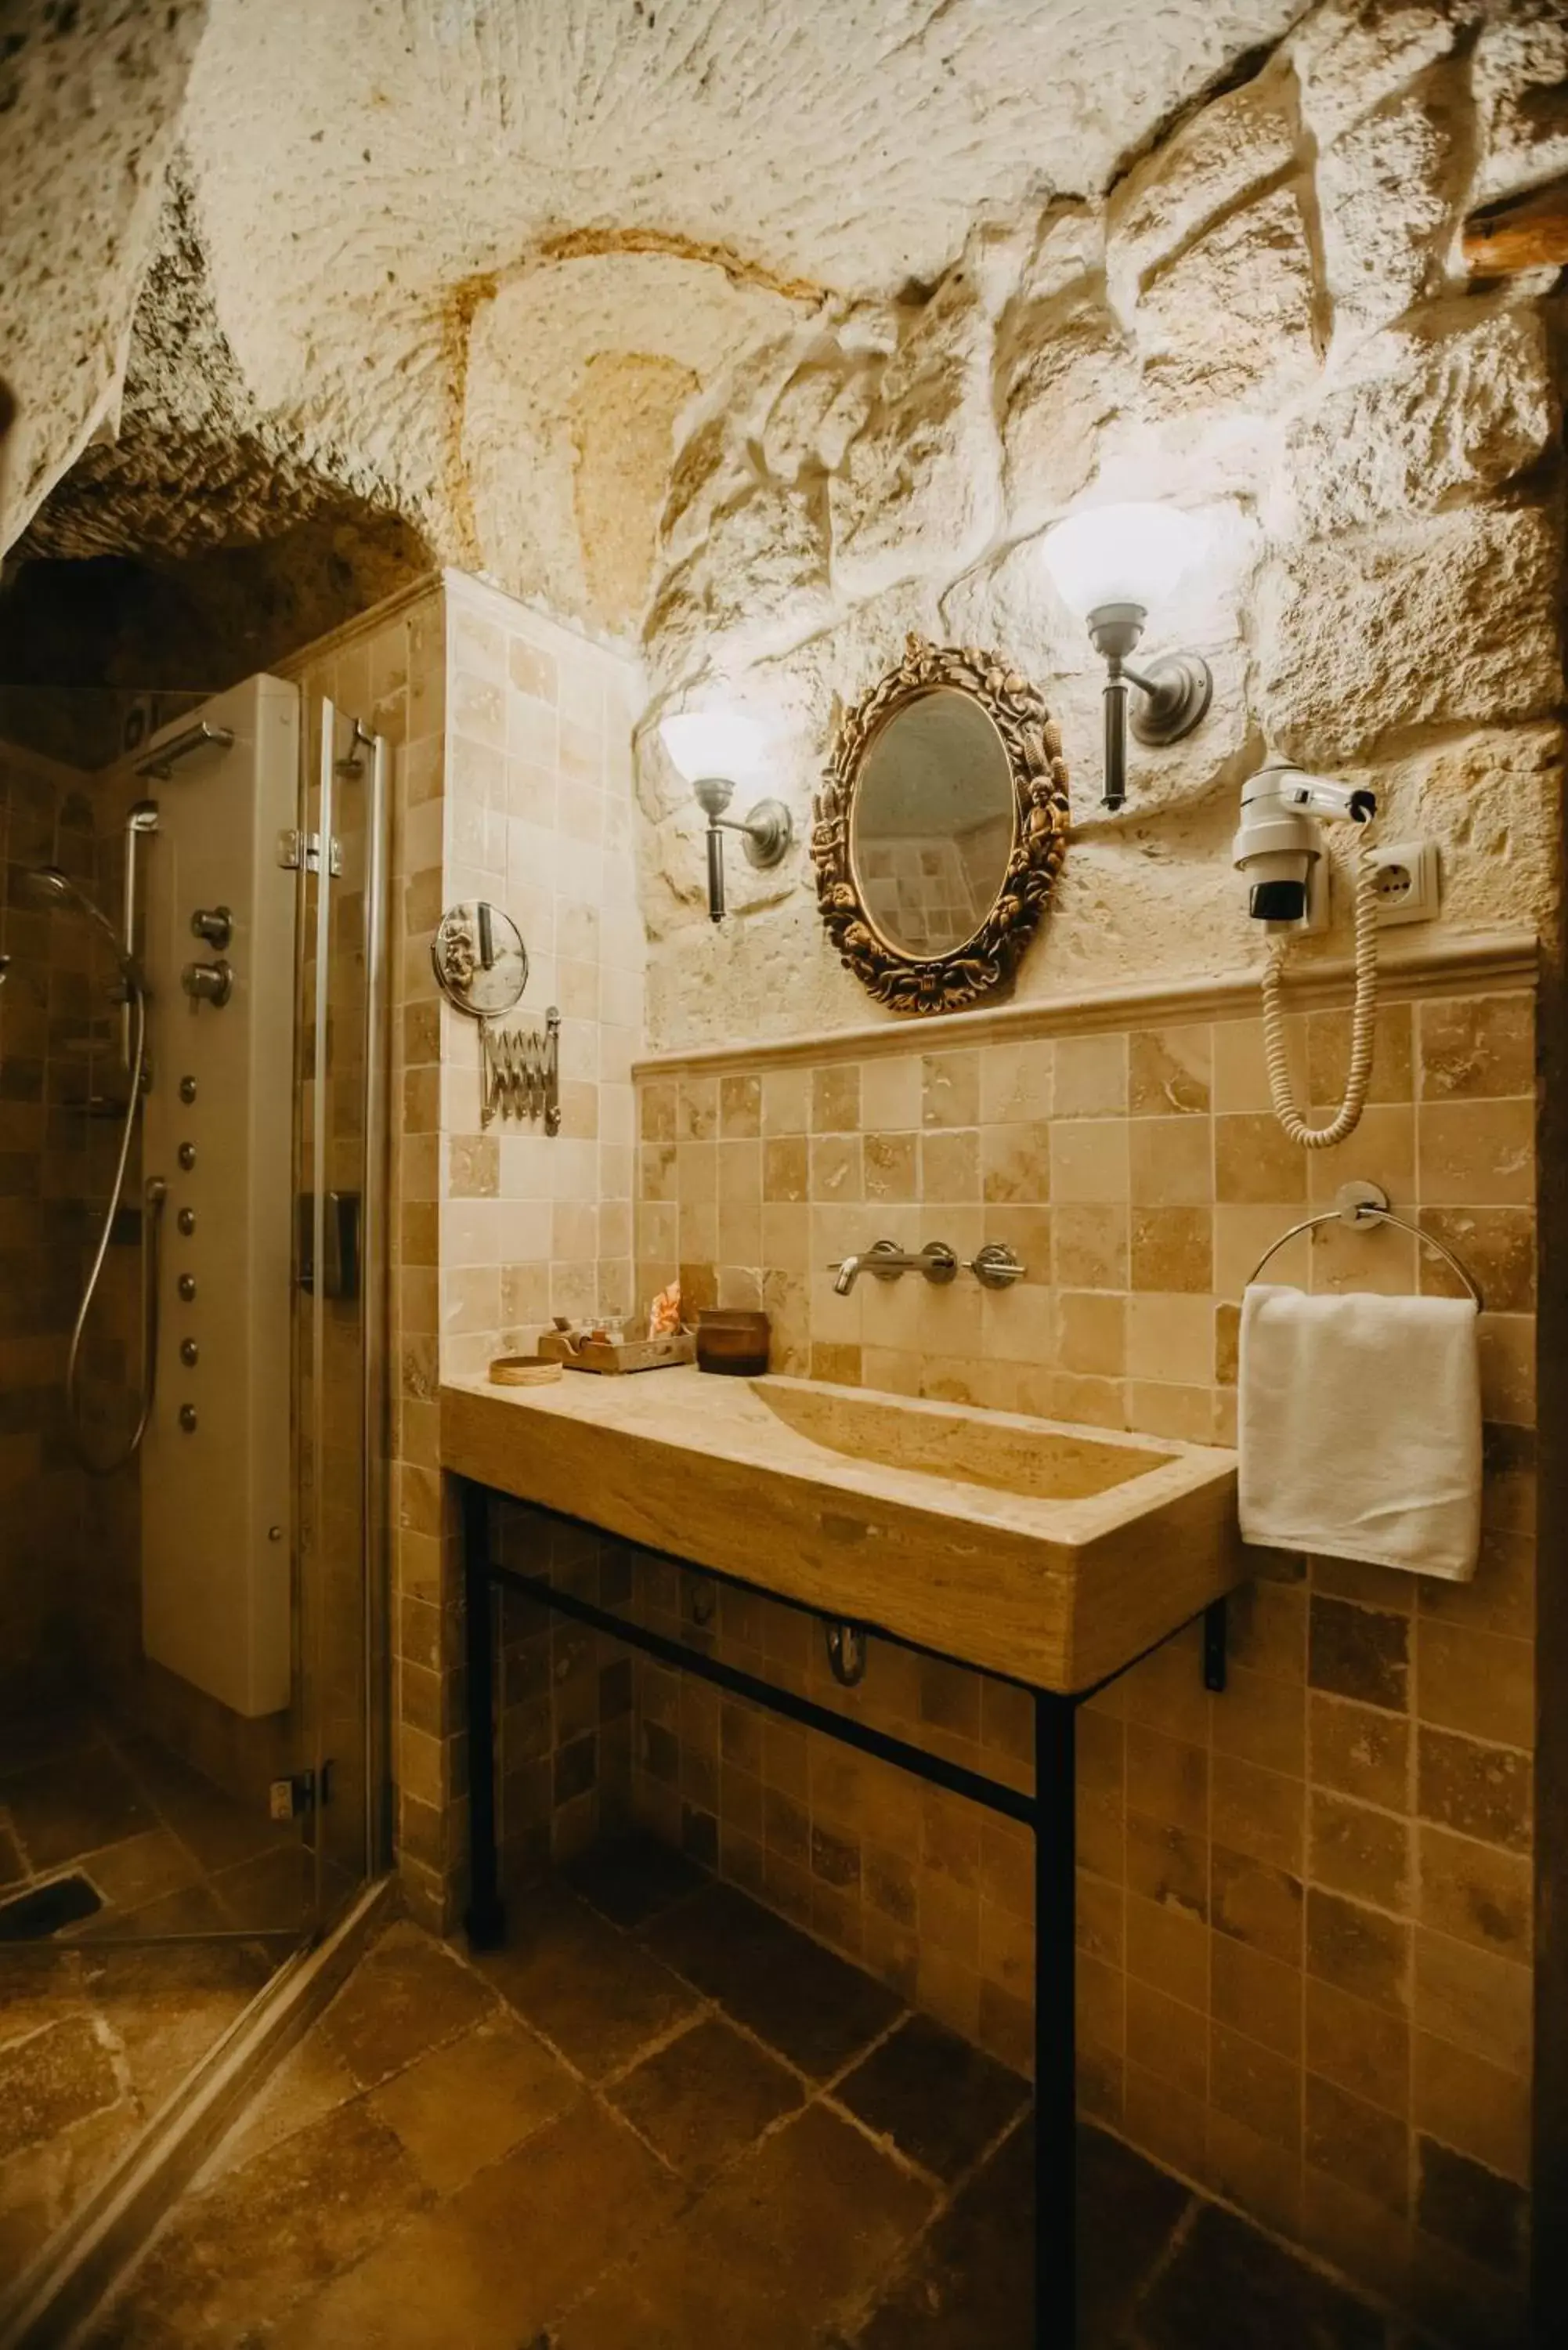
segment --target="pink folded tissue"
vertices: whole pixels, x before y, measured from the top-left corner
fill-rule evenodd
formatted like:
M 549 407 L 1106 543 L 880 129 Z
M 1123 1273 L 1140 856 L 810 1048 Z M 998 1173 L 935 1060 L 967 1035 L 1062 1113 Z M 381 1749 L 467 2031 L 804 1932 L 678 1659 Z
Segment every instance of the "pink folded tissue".
M 1310 1295 L 1290 1287 L 1253 1284 L 1243 1293 L 1238 1381 L 1239 1507 L 1242 1539 L 1250 1544 L 1366 1562 L 1463 1583 L 1473 1575 L 1479 1555 L 1481 1490 L 1481 1415 L 1476 1306 L 1472 1300 L 1356 1294 Z
M 655 1296 L 649 1309 L 648 1333 L 649 1338 L 680 1334 L 681 1326 L 681 1301 L 680 1283 L 671 1284 Z

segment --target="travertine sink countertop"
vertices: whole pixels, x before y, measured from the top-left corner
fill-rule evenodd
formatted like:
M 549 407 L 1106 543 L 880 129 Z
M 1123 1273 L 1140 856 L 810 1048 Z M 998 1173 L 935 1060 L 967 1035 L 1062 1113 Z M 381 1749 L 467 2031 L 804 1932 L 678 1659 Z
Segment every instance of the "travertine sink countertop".
M 684 1368 L 615 1378 L 567 1374 L 558 1384 L 519 1391 L 462 1379 L 441 1388 L 441 1460 L 450 1471 L 834 1615 L 848 1617 L 975 1664 L 1056 1690 L 1084 1689 L 1115 1671 L 1246 1576 L 1235 1521 L 1235 1456 L 1231 1451 L 784 1378 L 734 1380 Z

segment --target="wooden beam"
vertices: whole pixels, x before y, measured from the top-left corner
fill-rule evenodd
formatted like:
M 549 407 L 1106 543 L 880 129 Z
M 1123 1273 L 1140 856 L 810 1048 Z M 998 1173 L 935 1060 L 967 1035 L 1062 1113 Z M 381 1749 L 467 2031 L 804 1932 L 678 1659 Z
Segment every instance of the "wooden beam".
M 1505 276 L 1542 266 L 1568 266 L 1568 174 L 1526 194 L 1478 211 L 1466 220 L 1462 233 L 1462 251 L 1468 272 L 1474 276 Z

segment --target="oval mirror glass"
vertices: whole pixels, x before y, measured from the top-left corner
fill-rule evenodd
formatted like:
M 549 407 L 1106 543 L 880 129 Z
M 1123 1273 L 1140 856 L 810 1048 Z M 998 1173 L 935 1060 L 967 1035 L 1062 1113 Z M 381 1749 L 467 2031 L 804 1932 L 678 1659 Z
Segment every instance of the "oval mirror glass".
M 473 1017 L 493 1018 L 511 1009 L 522 996 L 527 979 L 528 961 L 522 936 L 509 915 L 487 900 L 457 903 L 445 910 L 432 942 L 431 954 L 437 981 L 448 1001 Z
M 907 702 L 894 711 L 868 745 L 857 782 L 850 821 L 849 860 L 866 916 L 894 951 L 911 959 L 949 955 L 975 935 L 989 917 L 1006 878 L 1015 839 L 1015 788 L 1009 757 L 998 728 L 978 699 L 961 691 L 940 688 Z

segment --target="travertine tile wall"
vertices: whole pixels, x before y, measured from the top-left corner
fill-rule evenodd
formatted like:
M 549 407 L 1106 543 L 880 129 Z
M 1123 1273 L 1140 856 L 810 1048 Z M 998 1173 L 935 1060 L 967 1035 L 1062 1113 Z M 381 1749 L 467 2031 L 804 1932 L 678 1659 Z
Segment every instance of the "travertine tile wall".
M 523 1887 L 627 1825 L 631 1818 L 634 1658 L 625 1645 L 508 1591 L 498 1604 L 495 1689 L 497 1735 L 497 1834 L 504 1880 Z M 638 1555 L 631 1547 L 587 1526 L 499 1496 L 493 1504 L 492 1555 L 606 1607 L 629 1610 L 638 1593 Z
M 90 994 L 88 935 L 80 921 L 39 909 L 26 894 L 25 876 L 31 867 L 53 862 L 91 887 L 96 838 L 88 778 L 61 764 L 0 743 L 0 954 L 11 958 L 0 994 L 0 1511 L 6 1531 L 0 1551 L 0 1689 L 18 1702 L 67 1684 L 78 1660 L 71 1606 L 85 1531 L 85 1482 L 66 1440 L 62 1395 L 67 1344 L 78 1296 L 92 1130 L 78 1105 L 90 1075 L 86 1060 L 67 1053 L 68 1040 L 85 1038 L 95 1009 Z
M 0 1274 L 0 1413 L 14 1485 L 0 1485 L 13 1507 L 1 1574 L 10 1603 L 0 1671 L 25 1707 L 121 1695 L 140 1649 L 139 1495 L 135 1475 L 99 1481 L 82 1471 L 68 1433 L 63 1392 L 68 1340 L 118 1159 L 120 1121 L 104 1111 L 123 1098 L 113 960 L 79 913 L 39 908 L 26 889 L 28 868 L 55 862 L 107 909 L 121 901 L 124 808 L 144 787 L 84 764 L 115 742 L 130 697 L 57 690 L 23 697 L 27 721 L 78 750 L 82 764 L 64 764 L 11 746 L 0 751 L 0 823 L 7 882 L 0 949 L 13 958 L 0 998 L 0 1124 L 16 1148 L 5 1149 L 0 1205 L 6 1263 Z M 140 1159 L 133 1146 L 126 1198 L 95 1298 L 78 1393 L 91 1440 L 110 1449 L 128 1432 L 139 1374 Z
M 531 964 L 525 996 L 504 1025 L 540 1026 L 549 1003 L 561 1010 L 561 1132 L 502 1120 L 480 1129 L 477 1024 L 443 1004 L 440 1045 L 441 1337 L 443 1367 L 457 1373 L 480 1368 L 498 1351 L 528 1350 L 555 1315 L 625 1316 L 632 1310 L 633 1057 L 641 1044 L 643 948 L 632 835 L 631 726 L 641 691 L 635 663 L 497 592 L 448 573 L 448 728 L 444 877 L 413 875 L 410 889 L 440 880 L 443 902 L 483 895 L 510 912 L 522 931 Z M 414 1121 L 435 1114 L 433 1073 L 412 1079 L 408 1111 Z M 441 910 L 421 901 L 415 909 L 432 930 Z
M 430 1923 L 450 1924 L 460 1902 L 466 1826 L 466 1757 L 461 1734 L 461 1626 L 453 1529 L 445 1522 L 438 1463 L 440 1376 L 481 1367 L 497 1351 L 530 1351 L 553 1315 L 623 1314 L 630 1309 L 634 1124 L 631 1060 L 641 1032 L 642 929 L 636 909 L 631 837 L 630 718 L 638 684 L 634 664 L 482 584 L 448 572 L 421 612 L 421 724 L 402 751 L 396 853 L 400 1024 L 393 1080 L 398 1317 L 395 1634 L 399 1865 L 412 1904 Z M 536 1026 L 552 1002 L 561 1008 L 562 1129 L 557 1137 L 507 1120 L 481 1128 L 477 1028 L 438 997 L 429 950 L 443 906 L 476 895 L 491 899 L 519 923 L 531 962 L 527 989 L 511 1023 Z
M 1081 2050 L 1085 2099 L 1134 2139 L 1431 2318 L 1501 2324 L 1522 2279 L 1528 2179 L 1533 1606 L 1534 1063 L 1532 994 L 1504 991 L 1384 1003 L 1370 1107 L 1346 1146 L 1310 1155 L 1286 1143 L 1268 1110 L 1257 1020 L 1177 1021 L 924 1053 L 903 1033 L 872 1055 L 645 1077 L 640 1088 L 639 1288 L 680 1274 L 689 1301 L 763 1302 L 774 1315 L 778 1369 L 1220 1443 L 1232 1439 L 1240 1293 L 1267 1243 L 1353 1175 L 1375 1180 L 1471 1266 L 1488 1301 L 1481 1329 L 1488 1451 L 1486 1554 L 1473 1586 L 1452 1586 L 1329 1561 L 1259 1553 L 1261 1578 L 1233 1607 L 1231 1688 L 1204 1691 L 1195 1634 L 1179 1638 L 1080 1716 Z M 881 1972 L 959 2030 L 1016 2060 L 1024 2054 L 1032 1962 L 1027 1846 L 1003 1825 L 641 1666 L 634 1794 L 643 1815 Z M 994 1773 L 1026 1773 L 1028 1718 L 1011 1688 L 875 1644 L 862 1693 L 836 1695 L 815 1626 L 779 1607 L 724 1592 L 715 1623 L 722 1653 L 867 1711 Z M 1012 1293 L 867 1281 L 835 1298 L 829 1263 L 878 1239 L 1012 1242 L 1031 1273 Z M 1449 1290 L 1451 1277 L 1405 1235 L 1331 1229 L 1275 1258 L 1269 1277 L 1324 1286 Z M 1293 1021 L 1298 1080 L 1321 1105 L 1339 1096 L 1347 1015 L 1331 1008 Z M 649 1569 L 649 1603 L 697 1638 L 677 1577 Z

